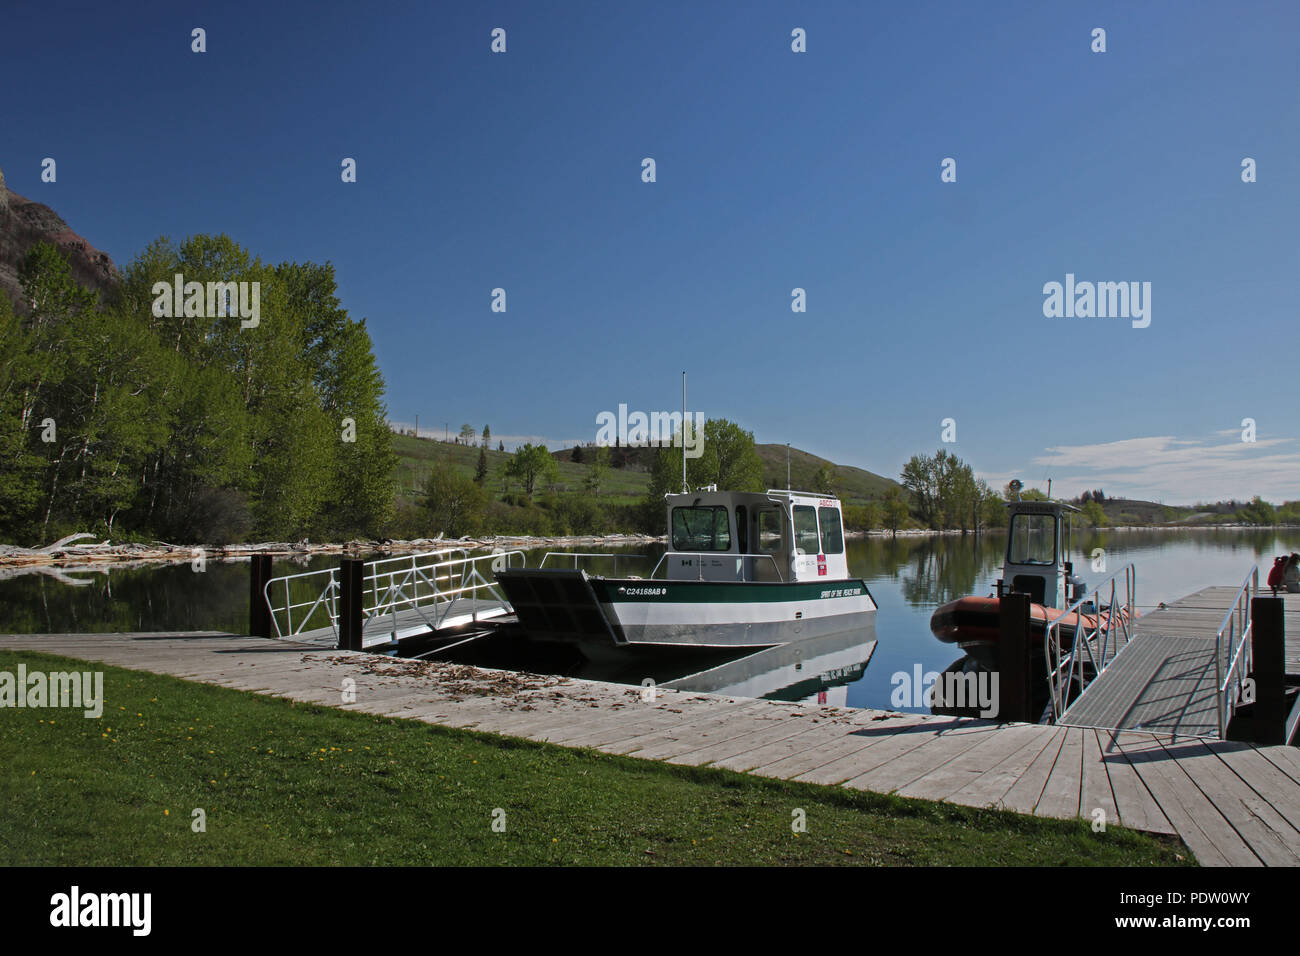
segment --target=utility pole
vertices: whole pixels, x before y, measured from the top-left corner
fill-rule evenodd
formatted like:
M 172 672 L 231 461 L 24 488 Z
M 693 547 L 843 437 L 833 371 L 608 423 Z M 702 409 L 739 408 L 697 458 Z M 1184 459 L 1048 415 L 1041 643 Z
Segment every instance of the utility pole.
M 419 435 L 418 434 L 418 414 L 416 414 L 415 419 L 415 436 L 418 440 Z

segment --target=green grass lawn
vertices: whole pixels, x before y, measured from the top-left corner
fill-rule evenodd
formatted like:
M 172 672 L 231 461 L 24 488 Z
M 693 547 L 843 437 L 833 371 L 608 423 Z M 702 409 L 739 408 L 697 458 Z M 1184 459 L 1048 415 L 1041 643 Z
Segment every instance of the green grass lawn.
M 0 708 L 0 865 L 302 864 L 459 865 L 640 864 L 1191 865 L 1191 856 L 1181 844 L 1113 827 L 1095 834 L 1084 821 L 1054 821 L 763 779 L 717 770 L 685 768 L 276 700 L 176 679 L 36 654 L 0 651 L 0 670 L 104 670 L 104 717 L 86 720 L 78 710 Z M 790 824 L 797 809 L 806 814 L 806 832 L 795 835 Z M 195 809 L 206 813 L 206 833 L 192 830 Z M 493 814 L 504 810 L 505 832 L 493 832 Z

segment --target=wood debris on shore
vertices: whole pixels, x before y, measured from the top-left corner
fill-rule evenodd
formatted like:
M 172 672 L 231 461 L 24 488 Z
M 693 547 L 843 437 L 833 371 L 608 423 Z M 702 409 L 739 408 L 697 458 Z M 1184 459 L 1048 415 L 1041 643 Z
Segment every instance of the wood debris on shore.
M 29 548 L 0 544 L 0 569 L 31 568 L 137 567 L 155 563 L 177 563 L 190 561 L 200 556 L 209 561 L 237 561 L 263 554 L 279 557 L 296 558 L 333 554 L 371 557 L 461 548 L 472 551 L 493 549 L 528 550 L 545 547 L 566 548 L 583 545 L 614 546 L 661 542 L 663 537 L 631 534 L 553 537 L 507 536 L 449 539 L 443 537 L 396 541 L 390 539 L 349 541 L 341 543 L 279 542 L 221 545 L 181 545 L 158 541 L 147 543 L 93 542 L 94 535 L 81 533 L 67 536 L 42 548 Z

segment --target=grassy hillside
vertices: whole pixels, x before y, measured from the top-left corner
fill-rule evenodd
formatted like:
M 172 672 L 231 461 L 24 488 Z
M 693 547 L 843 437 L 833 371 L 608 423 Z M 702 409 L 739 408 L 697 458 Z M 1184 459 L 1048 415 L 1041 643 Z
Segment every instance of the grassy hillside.
M 412 497 L 429 471 L 441 462 L 472 478 L 477 465 L 480 448 L 394 433 L 393 442 L 399 461 L 394 474 L 401 497 Z M 862 469 L 839 465 L 797 449 L 790 449 L 791 483 L 796 490 L 813 490 L 814 476 L 823 465 L 831 465 L 835 475 L 833 490 L 848 503 L 860 503 L 881 498 L 896 482 Z M 650 481 L 648 449 L 611 449 L 613 462 L 623 461 L 623 467 L 610 467 L 600 498 L 616 503 L 632 503 L 644 496 Z M 755 446 L 762 462 L 765 487 L 784 488 L 786 484 L 786 445 L 760 444 Z M 588 471 L 588 464 L 572 462 L 573 448 L 554 452 L 559 466 L 561 491 L 580 491 Z M 512 454 L 493 449 L 488 450 L 489 490 L 499 494 L 503 488 L 505 466 Z
M 413 498 L 425 477 L 439 462 L 471 477 L 475 474 L 480 448 L 394 433 L 393 445 L 399 461 L 394 473 L 400 498 Z M 643 496 L 649 484 L 649 474 L 636 462 L 629 462 L 628 466 L 622 469 L 610 468 L 601 491 L 601 499 L 613 503 L 633 503 Z M 559 487 L 561 491 L 581 491 L 588 472 L 587 465 L 570 462 L 571 449 L 556 454 L 559 467 Z M 493 448 L 487 452 L 489 473 L 487 488 L 494 494 L 501 494 L 505 480 L 504 471 L 512 453 L 498 451 Z
M 832 490 L 848 504 L 859 504 L 882 498 L 891 487 L 898 486 L 896 481 L 856 467 L 836 465 L 828 460 L 797 449 L 790 448 L 790 486 L 797 490 L 814 490 L 814 477 L 821 466 L 828 465 L 833 469 L 834 478 Z M 786 488 L 787 460 L 787 449 L 785 445 L 771 444 L 759 444 L 755 446 L 763 461 L 765 486 L 772 488 Z

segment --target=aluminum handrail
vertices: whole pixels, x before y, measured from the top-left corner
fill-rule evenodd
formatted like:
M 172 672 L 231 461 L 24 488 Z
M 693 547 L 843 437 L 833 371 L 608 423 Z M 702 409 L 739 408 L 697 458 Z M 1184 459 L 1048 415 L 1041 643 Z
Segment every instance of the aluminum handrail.
M 636 559 L 647 561 L 651 558 L 647 555 L 607 552 L 599 553 L 577 552 L 565 552 L 546 552 L 538 566 L 539 569 L 544 568 L 548 560 L 553 557 L 573 557 L 573 569 L 577 569 L 577 558 L 614 558 L 614 573 L 618 574 L 618 562 L 620 558 L 629 559 Z
M 1128 563 L 1100 581 L 1091 590 L 1045 624 L 1044 649 L 1048 687 L 1054 722 L 1059 722 L 1071 705 L 1069 694 L 1075 680 L 1083 687 L 1107 668 L 1120 649 L 1120 635 L 1125 646 L 1131 638 L 1130 629 L 1134 619 L 1136 580 L 1136 566 Z M 1073 641 L 1067 654 L 1063 646 L 1061 632 L 1070 614 L 1075 614 L 1076 625 Z M 1091 603 L 1095 606 L 1095 622 L 1090 630 L 1084 623 L 1084 606 Z M 1108 606 L 1102 604 L 1103 589 L 1110 589 Z M 1090 677 L 1086 670 L 1086 664 L 1093 669 Z
M 338 590 L 337 567 L 275 577 L 267 581 L 263 588 L 263 596 L 268 608 L 273 625 L 279 638 L 297 636 L 311 619 L 318 606 L 324 605 L 331 624 L 337 632 L 337 602 Z M 294 603 L 291 596 L 289 581 L 324 576 L 328 579 L 315 599 Z M 283 607 L 276 606 L 271 595 L 272 586 L 283 581 L 285 602 Z M 293 610 L 303 607 L 310 607 L 296 628 L 293 624 Z M 277 610 L 285 613 L 286 627 L 281 629 Z
M 479 592 L 489 589 L 500 602 L 504 599 L 495 591 L 496 583 L 483 576 L 482 566 L 489 562 L 494 569 L 526 563 L 523 551 L 499 551 L 471 557 L 467 549 L 457 547 L 366 562 L 367 574 L 363 575 L 363 624 L 391 613 L 396 630 L 398 610 L 411 608 L 434 629 L 447 616 L 453 603 L 465 594 L 473 598 L 473 613 L 477 616 Z M 338 633 L 340 586 L 337 567 L 274 577 L 264 585 L 263 593 L 277 636 L 281 638 L 297 636 L 305 630 L 319 608 L 324 608 L 330 626 Z M 301 601 L 293 601 L 292 582 L 324 578 L 320 591 Z M 283 604 L 273 596 L 281 585 L 283 590 Z M 307 609 L 295 625 L 295 611 Z M 432 605 L 432 618 L 422 610 Z M 429 557 L 444 559 L 428 562 Z
M 649 575 L 649 579 L 655 579 L 660 569 L 669 558 L 678 557 L 737 559 L 766 559 L 770 561 L 777 575 L 778 582 L 785 582 L 780 567 L 772 554 L 737 553 L 729 552 L 680 552 L 670 551 L 663 554 Z M 749 563 L 741 563 L 742 581 L 751 581 L 750 577 L 745 573 Z M 698 579 L 703 580 L 703 564 L 700 563 Z
M 1253 627 L 1252 598 L 1258 594 L 1259 565 L 1253 565 L 1235 595 L 1233 601 L 1221 622 L 1215 638 L 1216 706 L 1219 738 L 1225 738 L 1228 725 L 1240 702 L 1246 681 L 1253 669 L 1253 660 L 1251 635 Z M 1225 675 L 1224 651 L 1224 637 L 1226 631 L 1229 639 L 1226 651 L 1228 659 Z M 1231 688 L 1231 700 L 1227 699 Z
M 375 582 L 372 591 L 375 603 L 363 608 L 363 626 L 386 615 L 391 615 L 393 630 L 397 630 L 399 611 L 406 609 L 414 610 L 430 628 L 437 629 L 445 619 L 455 601 L 465 594 L 471 595 L 472 613 L 477 618 L 479 592 L 488 589 L 499 602 L 505 603 L 496 583 L 483 576 L 481 566 L 487 562 L 495 571 L 499 564 L 509 568 L 517 557 L 521 565 L 527 561 L 523 551 L 499 551 L 472 557 L 468 556 L 371 575 L 367 579 Z M 388 586 L 380 597 L 379 578 L 389 578 Z M 424 584 L 430 589 L 421 594 L 420 583 Z M 449 586 L 439 586 L 445 580 Z M 432 614 L 424 613 L 426 607 Z

